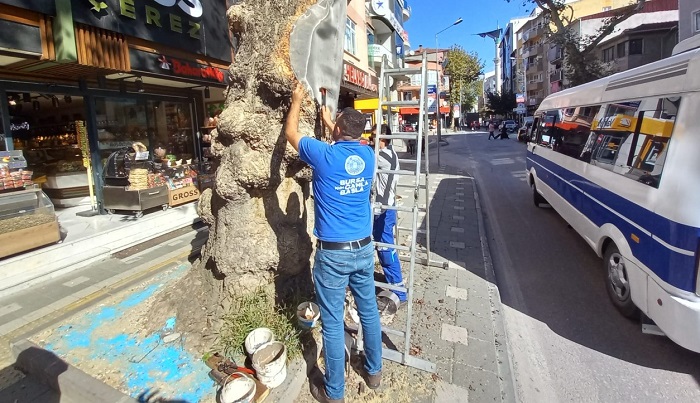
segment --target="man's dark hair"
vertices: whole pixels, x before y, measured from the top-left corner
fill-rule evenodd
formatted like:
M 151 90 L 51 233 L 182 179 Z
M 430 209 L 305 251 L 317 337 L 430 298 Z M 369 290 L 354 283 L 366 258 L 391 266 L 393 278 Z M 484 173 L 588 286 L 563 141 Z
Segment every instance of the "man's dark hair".
M 339 128 L 342 136 L 357 139 L 362 135 L 366 122 L 365 116 L 361 113 L 353 108 L 347 107 L 342 110 L 341 115 L 337 118 L 336 124 Z

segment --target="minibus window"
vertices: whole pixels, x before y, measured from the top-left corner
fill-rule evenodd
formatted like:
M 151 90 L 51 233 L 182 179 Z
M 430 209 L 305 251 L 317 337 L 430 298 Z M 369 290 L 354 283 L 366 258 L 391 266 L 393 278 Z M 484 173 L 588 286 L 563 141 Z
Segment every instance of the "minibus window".
M 593 120 L 599 111 L 600 106 L 595 106 L 579 107 L 562 109 L 562 119 L 554 124 L 554 129 L 552 134 L 553 140 L 553 150 L 574 158 L 580 158 L 589 137 Z

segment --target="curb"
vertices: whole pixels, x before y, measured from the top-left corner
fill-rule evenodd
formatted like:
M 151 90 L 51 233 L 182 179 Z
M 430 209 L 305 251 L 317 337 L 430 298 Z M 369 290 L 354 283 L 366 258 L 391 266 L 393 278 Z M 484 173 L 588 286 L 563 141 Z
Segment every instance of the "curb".
M 11 345 L 12 352 L 16 360 L 15 366 L 23 372 L 56 391 L 63 398 L 78 402 L 93 402 L 138 403 L 138 401 L 126 395 L 67 363 L 50 351 L 43 349 L 27 340 L 24 339 Z
M 490 283 L 489 288 L 491 296 L 492 310 L 492 314 L 494 318 L 494 335 L 501 335 L 502 343 L 498 343 L 499 336 L 496 338 L 497 346 L 496 351 L 498 363 L 499 374 L 502 380 L 500 383 L 501 393 L 501 400 L 504 402 L 514 402 L 519 401 L 516 391 L 514 373 L 510 357 L 509 344 L 505 327 L 505 320 L 503 314 L 503 309 L 499 289 L 496 282 L 496 278 L 486 232 L 485 222 L 478 190 L 479 184 L 474 178 L 474 196 L 478 220 L 479 235 L 485 268 L 485 275 L 488 282 Z

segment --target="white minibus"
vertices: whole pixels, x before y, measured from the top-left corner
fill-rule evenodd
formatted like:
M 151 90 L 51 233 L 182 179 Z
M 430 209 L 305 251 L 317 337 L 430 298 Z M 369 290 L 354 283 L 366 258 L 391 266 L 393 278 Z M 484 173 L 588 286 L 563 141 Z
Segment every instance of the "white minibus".
M 612 302 L 623 315 L 632 317 L 644 312 L 674 342 L 695 352 L 700 352 L 700 278 L 698 274 L 700 251 L 700 49 L 691 49 L 662 60 L 550 95 L 542 101 L 536 113 L 527 153 L 528 184 L 532 187 L 535 205 L 548 203 L 575 229 L 603 260 L 606 277 L 605 286 Z M 682 42 L 676 49 L 689 47 Z

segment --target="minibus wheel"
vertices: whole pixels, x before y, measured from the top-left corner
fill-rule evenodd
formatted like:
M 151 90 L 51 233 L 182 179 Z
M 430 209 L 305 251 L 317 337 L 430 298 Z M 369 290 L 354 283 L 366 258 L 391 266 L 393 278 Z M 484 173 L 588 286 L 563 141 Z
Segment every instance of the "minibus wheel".
M 540 194 L 537 191 L 536 186 L 533 178 L 532 183 L 533 197 L 533 201 L 535 206 L 538 207 L 542 204 L 546 204 L 547 202 L 545 198 Z
M 613 304 L 624 317 L 633 318 L 638 316 L 638 309 L 631 298 L 631 288 L 625 262 L 619 250 L 615 244 L 610 244 L 606 249 L 604 257 L 604 267 L 606 271 L 606 289 L 610 299 Z

